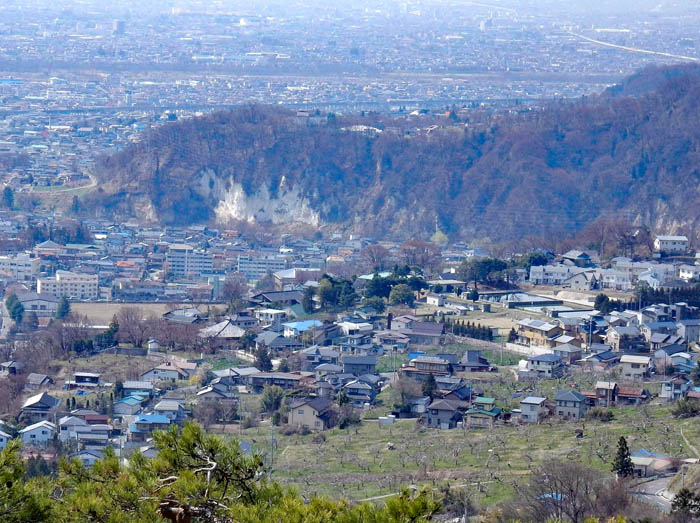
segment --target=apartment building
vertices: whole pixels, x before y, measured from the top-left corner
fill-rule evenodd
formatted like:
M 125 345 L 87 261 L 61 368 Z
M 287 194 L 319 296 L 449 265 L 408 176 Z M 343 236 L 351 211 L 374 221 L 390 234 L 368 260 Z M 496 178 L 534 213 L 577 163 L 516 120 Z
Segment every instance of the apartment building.
M 673 254 L 685 254 L 688 249 L 688 239 L 686 236 L 682 236 L 660 235 L 655 238 L 654 243 L 654 249 L 656 252 L 660 252 L 672 255 Z
M 99 294 L 98 279 L 98 275 L 82 274 L 68 271 L 58 270 L 54 277 L 40 278 L 37 279 L 37 294 L 52 294 L 59 297 L 64 296 L 70 298 L 85 300 L 93 300 L 98 298 Z
M 25 282 L 26 281 L 32 281 L 40 273 L 41 261 L 39 258 L 33 258 L 25 253 L 5 256 L 0 256 L 0 274 L 7 276 L 17 281 Z
M 205 251 L 196 249 L 190 245 L 186 244 L 171 244 L 166 255 L 166 262 L 167 272 L 176 277 L 192 277 L 199 278 L 203 276 L 211 274 L 213 270 L 213 254 Z
M 245 275 L 248 280 L 259 280 L 269 273 L 273 273 L 287 269 L 287 260 L 284 256 L 271 254 L 267 255 L 263 254 L 260 255 L 248 254 L 246 255 L 239 255 L 237 261 L 237 271 Z

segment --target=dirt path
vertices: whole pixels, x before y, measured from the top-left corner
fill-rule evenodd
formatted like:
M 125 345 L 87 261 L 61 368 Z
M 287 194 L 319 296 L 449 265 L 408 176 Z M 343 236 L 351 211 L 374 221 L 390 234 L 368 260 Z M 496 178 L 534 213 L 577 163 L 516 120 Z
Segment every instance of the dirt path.
M 686 437 L 683 432 L 683 428 L 681 426 L 680 431 L 680 433 L 685 443 L 690 450 L 694 453 L 696 457 L 700 458 L 700 454 L 695 446 L 692 445 Z

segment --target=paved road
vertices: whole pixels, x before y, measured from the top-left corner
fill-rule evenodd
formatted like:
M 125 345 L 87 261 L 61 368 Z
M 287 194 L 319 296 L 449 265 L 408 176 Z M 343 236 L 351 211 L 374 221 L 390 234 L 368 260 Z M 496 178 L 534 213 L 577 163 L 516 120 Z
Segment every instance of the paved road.
M 11 324 L 11 320 L 8 312 L 5 305 L 5 300 L 4 295 L 0 303 L 0 339 L 7 339 L 9 331 Z
M 638 498 L 655 506 L 665 513 L 670 513 L 672 500 L 673 495 L 666 490 L 673 476 L 670 476 L 650 481 L 636 486 L 632 492 Z

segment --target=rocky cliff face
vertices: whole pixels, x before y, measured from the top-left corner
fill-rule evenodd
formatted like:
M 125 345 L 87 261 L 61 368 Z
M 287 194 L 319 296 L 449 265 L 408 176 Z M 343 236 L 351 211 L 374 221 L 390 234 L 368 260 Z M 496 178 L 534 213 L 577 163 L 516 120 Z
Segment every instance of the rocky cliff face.
M 700 222 L 700 68 L 687 67 L 641 72 L 620 88 L 589 99 L 554 104 L 546 110 L 518 114 L 470 115 L 458 122 L 396 119 L 376 116 L 308 120 L 282 108 L 249 107 L 166 125 L 146 135 L 142 141 L 98 162 L 97 172 L 102 184 L 92 200 L 116 215 L 135 215 L 169 224 L 238 220 L 347 229 L 362 234 L 400 238 L 430 235 L 437 223 L 451 238 L 511 240 L 530 235 L 539 236 L 580 229 L 601 215 L 616 215 L 670 232 Z

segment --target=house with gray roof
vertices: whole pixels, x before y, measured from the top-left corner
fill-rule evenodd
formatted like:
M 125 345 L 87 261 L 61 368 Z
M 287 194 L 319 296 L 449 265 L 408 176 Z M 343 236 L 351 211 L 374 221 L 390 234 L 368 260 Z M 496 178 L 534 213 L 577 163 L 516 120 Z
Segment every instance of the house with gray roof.
M 575 420 L 583 418 L 587 409 L 587 397 L 576 391 L 570 390 L 567 391 L 561 390 L 555 394 L 556 410 L 556 415 L 563 418 Z

